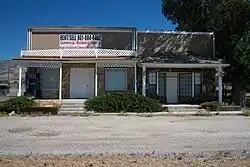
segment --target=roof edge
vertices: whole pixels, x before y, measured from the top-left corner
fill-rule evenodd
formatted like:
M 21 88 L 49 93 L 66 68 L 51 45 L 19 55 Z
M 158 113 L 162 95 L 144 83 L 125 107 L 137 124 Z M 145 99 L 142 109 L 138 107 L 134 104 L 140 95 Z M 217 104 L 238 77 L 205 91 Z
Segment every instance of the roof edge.
M 179 31 L 160 31 L 144 30 L 139 30 L 136 32 L 141 33 L 155 33 L 170 34 L 176 34 L 191 35 L 212 35 L 215 33 L 213 32 L 195 32 Z
M 138 29 L 135 27 L 121 27 L 103 26 L 28 26 L 28 31 L 39 32 L 46 31 L 44 32 L 67 31 L 107 31 L 112 32 L 110 31 L 121 32 L 129 32 L 135 30 L 139 33 L 155 33 L 170 34 L 174 34 L 193 35 L 212 35 L 215 33 L 213 32 L 194 32 L 180 31 L 166 30 L 168 31 L 162 30 L 136 30 Z
M 106 26 L 108 27 L 100 26 L 28 26 L 28 30 L 94 30 L 92 29 L 97 30 L 134 30 L 137 28 L 133 27 L 112 27 Z
M 140 64 L 149 68 L 220 68 L 220 67 L 224 68 L 230 66 L 230 64 L 222 64 L 210 63 L 212 64 L 208 63 L 140 63 Z

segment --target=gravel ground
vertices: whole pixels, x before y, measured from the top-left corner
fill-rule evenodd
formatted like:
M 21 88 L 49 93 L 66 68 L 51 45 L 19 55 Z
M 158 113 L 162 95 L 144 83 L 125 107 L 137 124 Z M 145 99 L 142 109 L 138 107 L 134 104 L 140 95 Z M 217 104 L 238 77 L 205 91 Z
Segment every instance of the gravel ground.
M 134 153 L 137 155 L 149 154 L 156 155 L 164 155 L 172 153 L 187 152 L 194 155 L 209 155 L 219 151 L 226 151 L 238 155 L 243 154 L 250 157 L 250 118 L 240 116 L 188 117 L 149 117 L 107 116 L 85 117 L 55 116 L 50 117 L 6 117 L 0 118 L 0 155 L 10 155 L 45 154 L 62 155 L 71 154 L 75 155 L 82 154 L 129 154 Z

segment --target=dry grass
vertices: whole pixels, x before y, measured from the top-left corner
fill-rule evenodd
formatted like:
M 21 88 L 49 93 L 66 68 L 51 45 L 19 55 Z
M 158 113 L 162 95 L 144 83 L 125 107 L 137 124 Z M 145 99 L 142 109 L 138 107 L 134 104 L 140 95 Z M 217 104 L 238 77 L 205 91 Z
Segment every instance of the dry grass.
M 250 116 L 250 110 L 247 110 L 243 111 L 242 115 L 248 117 Z
M 0 112 L 0 117 L 4 117 L 9 115 L 5 112 Z
M 250 159 L 212 159 L 187 160 L 181 159 L 175 159 L 161 158 L 146 156 L 148 157 L 124 156 L 92 156 L 74 157 L 66 156 L 48 157 L 0 157 L 0 167 L 18 167 L 22 166 L 25 167 L 44 167 L 42 166 L 51 167 L 93 167 L 145 167 L 143 166 L 152 167 L 209 167 L 250 167 Z

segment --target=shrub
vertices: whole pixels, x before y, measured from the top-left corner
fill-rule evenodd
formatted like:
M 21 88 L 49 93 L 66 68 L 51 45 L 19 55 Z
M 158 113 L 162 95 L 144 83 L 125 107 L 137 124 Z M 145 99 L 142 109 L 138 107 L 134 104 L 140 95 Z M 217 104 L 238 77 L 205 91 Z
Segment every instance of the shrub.
M 147 97 L 157 100 L 161 99 L 160 98 L 159 95 L 158 95 L 155 93 L 148 92 L 147 95 Z
M 162 107 L 160 103 L 154 99 L 149 98 L 144 96 L 140 94 L 121 92 L 116 92 L 112 93 L 109 93 L 102 96 L 91 98 L 93 99 L 88 99 L 85 103 L 85 109 L 88 111 L 92 111 L 106 113 L 118 113 L 135 112 L 139 113 L 148 112 L 158 112 L 162 111 Z
M 36 104 L 36 102 L 25 97 L 13 97 L 15 98 L 11 98 L 5 101 L 1 102 L 0 106 L 0 110 L 1 112 L 5 112 L 9 113 L 13 111 L 15 111 L 15 113 L 22 113 L 24 110 L 24 108 L 31 107 L 35 106 Z
M 222 104 L 216 101 L 211 101 L 213 102 L 206 102 L 201 104 L 201 108 L 205 109 L 209 109 L 211 111 L 216 111 L 220 108 Z
M 247 110 L 243 111 L 242 115 L 247 117 L 250 116 L 250 110 Z

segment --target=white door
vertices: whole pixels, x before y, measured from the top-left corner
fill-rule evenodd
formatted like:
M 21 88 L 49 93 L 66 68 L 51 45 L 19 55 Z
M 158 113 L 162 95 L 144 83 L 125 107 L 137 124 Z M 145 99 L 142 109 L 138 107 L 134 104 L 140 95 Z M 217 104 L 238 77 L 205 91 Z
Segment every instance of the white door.
M 94 69 L 92 68 L 71 68 L 70 75 L 70 98 L 75 98 L 77 99 L 82 98 L 80 99 L 89 98 L 93 96 L 94 96 Z
M 166 76 L 167 82 L 167 92 L 166 90 L 167 96 L 166 94 L 167 98 L 167 103 L 169 104 L 173 103 L 177 103 L 178 101 L 177 91 L 178 87 L 177 82 L 178 84 L 177 80 L 178 76 L 177 78 L 177 73 L 167 73 L 167 78 Z

